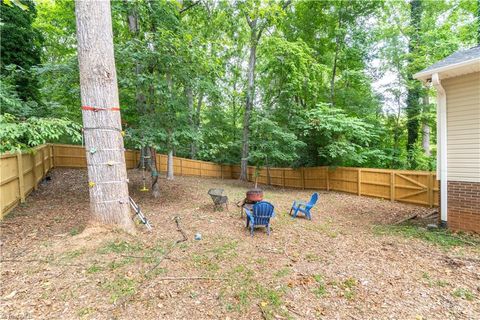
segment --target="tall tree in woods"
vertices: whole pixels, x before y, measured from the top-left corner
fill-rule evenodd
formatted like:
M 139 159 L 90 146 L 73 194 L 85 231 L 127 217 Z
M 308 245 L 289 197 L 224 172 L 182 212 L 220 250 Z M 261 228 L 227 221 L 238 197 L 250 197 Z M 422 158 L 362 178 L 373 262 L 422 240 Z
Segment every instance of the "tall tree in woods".
M 409 2 L 410 6 L 410 26 L 409 30 L 408 61 L 408 87 L 406 104 L 407 122 L 407 156 L 409 167 L 414 168 L 416 167 L 416 161 L 414 155 L 414 149 L 418 139 L 420 121 L 418 120 L 421 113 L 421 107 L 422 89 L 420 81 L 414 81 L 413 76 L 416 72 L 420 71 L 422 67 L 415 63 L 415 57 L 420 49 L 420 39 L 422 12 L 422 0 L 412 0 Z
M 153 147 L 145 144 L 145 140 L 143 139 L 141 148 L 142 148 L 140 163 L 140 165 L 144 171 L 147 167 L 150 171 L 151 179 L 151 189 L 152 195 L 157 199 L 160 195 L 160 194 L 156 156 L 156 149 Z M 134 65 L 135 85 L 135 103 L 138 114 L 145 116 L 147 112 L 146 103 L 146 96 L 144 91 L 145 85 L 141 83 L 143 82 L 138 80 L 141 76 L 142 72 L 142 66 L 139 60 L 136 60 Z M 127 10 L 128 10 L 127 15 L 128 28 L 131 34 L 133 42 L 137 42 L 140 41 L 140 21 L 138 4 L 126 2 Z
M 44 110 L 40 110 L 40 97 L 38 77 L 32 69 L 40 64 L 41 49 L 43 42 L 43 38 L 40 32 L 32 25 L 37 13 L 35 5 L 32 0 L 24 0 L 21 5 L 13 4 L 8 4 L 3 1 L 0 2 L 0 31 L 1 35 L 0 48 L 0 71 L 3 76 L 9 76 L 19 98 L 30 106 L 33 113 L 38 116 L 44 114 Z
M 134 225 L 130 215 L 129 198 L 122 131 L 114 54 L 110 1 L 97 1 L 93 2 L 77 0 L 75 4 L 81 96 L 82 111 L 90 193 L 90 204 L 94 219 L 100 223 L 117 225 L 129 232 L 134 232 Z
M 247 171 L 248 167 L 249 153 L 250 120 L 255 96 L 255 70 L 257 61 L 257 48 L 263 33 L 289 5 L 291 1 L 288 0 L 281 5 L 275 2 L 271 1 L 263 3 L 257 0 L 249 1 L 239 2 L 239 6 L 245 18 L 248 25 L 250 34 L 249 43 L 249 56 L 247 74 L 247 85 L 245 107 L 243 125 L 241 164 L 240 180 L 248 181 Z
M 477 45 L 480 45 L 480 0 L 477 0 L 477 9 L 476 13 L 477 31 Z

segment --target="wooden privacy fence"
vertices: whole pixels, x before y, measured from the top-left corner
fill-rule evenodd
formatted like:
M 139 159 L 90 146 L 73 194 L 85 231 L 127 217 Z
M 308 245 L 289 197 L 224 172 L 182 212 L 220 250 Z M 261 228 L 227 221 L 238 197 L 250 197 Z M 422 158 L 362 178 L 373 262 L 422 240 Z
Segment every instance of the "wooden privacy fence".
M 287 168 L 262 168 L 258 173 L 258 183 L 269 184 L 276 186 L 346 192 L 364 196 L 368 196 L 433 207 L 439 205 L 439 186 L 435 172 L 382 169 L 338 167 L 310 167 L 297 169 Z M 240 166 L 232 166 L 232 179 L 240 177 Z M 248 181 L 253 181 L 255 177 L 255 167 L 248 167 Z
M 34 190 L 37 189 L 38 185 L 42 180 L 50 169 L 54 167 L 53 158 L 53 145 L 43 145 L 33 149 L 31 153 L 4 154 L 0 156 L 0 206 L 1 208 L 0 219 L 20 202 L 24 202 L 26 197 Z
M 434 172 L 379 169 L 336 167 L 311 167 L 307 168 L 263 168 L 258 171 L 258 182 L 262 184 L 270 184 L 276 186 L 307 189 L 338 191 L 427 206 L 438 206 L 439 195 L 438 183 Z M 2 216 L 23 200 L 35 188 L 51 167 L 86 168 L 86 154 L 84 146 L 55 144 L 36 147 L 33 153 L 17 154 L 6 154 L 1 156 L 0 196 L 1 212 Z M 227 179 L 237 179 L 240 174 L 240 166 L 219 164 L 203 161 L 174 157 L 174 174 L 178 176 L 194 176 Z M 140 151 L 125 150 L 126 165 L 128 169 L 135 168 L 140 159 Z M 157 165 L 160 172 L 167 172 L 167 155 L 157 154 Z M 253 181 L 255 177 L 255 167 L 249 166 L 248 171 L 248 180 Z

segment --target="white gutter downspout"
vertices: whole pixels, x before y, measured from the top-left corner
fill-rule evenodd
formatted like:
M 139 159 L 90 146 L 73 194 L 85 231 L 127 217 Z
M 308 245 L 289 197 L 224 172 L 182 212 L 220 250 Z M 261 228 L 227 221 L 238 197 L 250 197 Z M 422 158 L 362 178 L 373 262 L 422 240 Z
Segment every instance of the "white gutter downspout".
M 440 81 L 438 73 L 432 74 L 432 83 L 437 92 L 437 135 L 437 177 L 440 177 L 440 190 L 441 194 L 440 198 L 441 218 L 441 225 L 445 227 L 447 226 L 448 207 L 448 201 L 447 196 L 448 192 L 447 173 L 447 123 L 446 100 L 446 93 Z

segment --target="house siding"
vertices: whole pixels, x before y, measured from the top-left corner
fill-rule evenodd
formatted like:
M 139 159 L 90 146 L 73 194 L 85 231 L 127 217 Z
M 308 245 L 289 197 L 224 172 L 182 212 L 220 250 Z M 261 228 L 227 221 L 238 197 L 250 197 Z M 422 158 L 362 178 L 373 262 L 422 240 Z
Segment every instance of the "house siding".
M 469 74 L 445 80 L 441 82 L 446 92 L 447 106 L 447 163 L 448 181 L 465 182 L 475 182 L 480 183 L 480 72 L 476 72 Z

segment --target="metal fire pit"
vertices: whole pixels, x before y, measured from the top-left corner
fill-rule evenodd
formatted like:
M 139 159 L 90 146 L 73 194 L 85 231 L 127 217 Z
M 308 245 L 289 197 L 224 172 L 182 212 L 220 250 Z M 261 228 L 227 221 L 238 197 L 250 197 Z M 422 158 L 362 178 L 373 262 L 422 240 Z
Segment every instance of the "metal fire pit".
M 255 189 L 251 189 L 246 192 L 246 198 L 236 204 L 238 205 L 236 206 L 240 207 L 241 213 L 241 217 L 243 217 L 243 212 L 245 208 L 251 210 L 253 209 L 253 205 L 257 203 L 258 202 L 263 200 L 263 190 L 258 188 L 253 188 Z
M 255 189 L 251 189 L 246 192 L 246 200 L 252 202 L 258 202 L 263 200 L 263 190 L 258 188 L 253 188 Z

